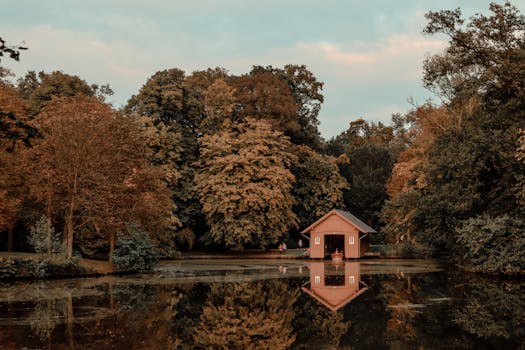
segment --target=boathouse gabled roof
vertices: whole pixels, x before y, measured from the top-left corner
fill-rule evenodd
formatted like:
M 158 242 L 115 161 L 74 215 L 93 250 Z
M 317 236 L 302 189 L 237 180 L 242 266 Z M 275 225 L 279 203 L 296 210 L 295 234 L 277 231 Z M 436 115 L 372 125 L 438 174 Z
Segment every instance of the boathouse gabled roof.
M 337 215 L 345 221 L 356 227 L 360 231 L 364 233 L 376 233 L 376 231 L 352 214 L 350 212 L 337 209 L 333 209 L 318 220 L 305 229 L 300 233 L 307 233 L 314 229 L 318 225 L 333 215 Z
M 346 295 L 343 299 L 338 301 L 334 303 L 333 301 L 327 300 L 321 292 L 317 292 L 313 290 L 310 283 L 307 284 L 300 289 L 311 296 L 325 306 L 331 310 L 336 311 L 350 302 L 368 290 L 368 287 L 362 287 L 360 286 L 359 290 L 355 291 L 350 291 L 348 295 Z

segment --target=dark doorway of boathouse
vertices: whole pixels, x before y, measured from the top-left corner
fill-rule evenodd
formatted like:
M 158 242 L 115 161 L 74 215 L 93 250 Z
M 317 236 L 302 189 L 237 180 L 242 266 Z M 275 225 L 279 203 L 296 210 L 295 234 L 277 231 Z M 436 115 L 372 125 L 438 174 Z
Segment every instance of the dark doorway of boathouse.
M 343 253 L 344 255 L 344 237 L 346 237 L 342 234 L 331 234 L 329 235 L 325 235 L 325 258 L 330 256 L 333 253 L 337 251 Z

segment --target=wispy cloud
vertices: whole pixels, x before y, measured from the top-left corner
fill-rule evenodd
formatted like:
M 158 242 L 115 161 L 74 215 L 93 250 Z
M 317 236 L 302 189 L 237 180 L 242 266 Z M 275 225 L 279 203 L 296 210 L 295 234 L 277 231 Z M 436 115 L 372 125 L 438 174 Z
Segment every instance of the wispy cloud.
M 440 52 L 447 44 L 440 38 L 423 36 L 420 32 L 424 24 L 423 13 L 436 6 L 431 0 L 393 3 L 386 0 L 368 2 L 354 2 L 299 0 L 262 2 L 239 0 L 196 0 L 192 1 L 134 0 L 95 0 L 88 2 L 54 1 L 49 3 L 20 0 L 11 2 L 0 11 L 0 34 L 11 41 L 25 40 L 30 49 L 24 52 L 20 62 L 2 60 L 2 64 L 21 76 L 28 70 L 60 70 L 77 75 L 91 83 L 110 84 L 116 92 L 113 101 L 119 106 L 139 89 L 149 76 L 162 69 L 177 67 L 189 73 L 210 67 L 222 66 L 234 74 L 249 72 L 252 65 L 266 65 L 305 64 L 319 80 L 325 82 L 325 101 L 320 116 L 322 133 L 327 138 L 346 129 L 350 118 L 363 117 L 378 120 L 404 108 L 406 100 L 411 95 L 422 101 L 427 96 L 421 87 L 422 63 L 426 54 Z M 439 8 L 454 8 L 457 1 L 443 0 Z M 486 3 L 470 6 L 486 8 Z M 517 0 L 520 7 L 525 0 Z
M 447 44 L 444 40 L 418 35 L 407 35 L 395 34 L 379 42 L 367 44 L 359 44 L 347 45 L 335 43 L 298 43 L 297 48 L 304 56 L 308 56 L 317 61 L 332 65 L 346 76 L 359 77 L 365 77 L 371 80 L 383 79 L 404 80 L 419 77 L 421 71 L 420 67 L 425 55 L 440 52 Z
M 356 50 L 344 50 L 341 45 L 330 43 L 299 43 L 296 48 L 311 56 L 318 56 L 328 62 L 348 65 L 361 64 L 371 64 L 377 61 L 378 56 L 373 52 L 359 52 Z

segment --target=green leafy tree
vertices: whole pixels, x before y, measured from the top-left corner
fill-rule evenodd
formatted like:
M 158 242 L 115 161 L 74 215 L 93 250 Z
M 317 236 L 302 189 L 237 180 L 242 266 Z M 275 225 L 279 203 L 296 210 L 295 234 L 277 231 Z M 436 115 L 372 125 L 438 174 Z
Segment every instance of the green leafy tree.
M 182 234 L 183 228 L 183 222 L 178 214 L 184 210 L 179 207 L 180 202 L 176 200 L 177 194 L 184 190 L 183 186 L 183 173 L 184 169 L 181 165 L 184 151 L 183 146 L 183 135 L 172 126 L 167 125 L 162 122 L 155 123 L 151 118 L 142 116 L 142 117 L 135 115 L 139 127 L 139 131 L 146 144 L 146 154 L 151 164 L 161 171 L 163 181 L 171 191 L 172 202 L 173 204 L 169 228 L 162 233 L 157 234 L 158 243 L 162 256 L 173 256 L 176 250 L 176 240 L 187 236 Z M 191 237 L 192 232 L 188 240 L 193 241 Z
M 393 127 L 387 126 L 380 122 L 376 123 L 367 121 L 361 118 L 357 119 L 357 120 L 350 122 L 349 128 L 337 136 L 328 141 L 325 146 L 326 152 L 336 157 L 344 153 L 348 155 L 355 149 L 365 144 L 370 143 L 387 146 L 394 138 L 394 131 Z
M 386 234 L 386 240 L 391 243 L 415 243 L 418 231 L 422 225 L 422 220 L 424 209 L 420 207 L 420 203 L 421 195 L 420 191 L 414 190 L 398 193 L 394 198 L 392 198 L 386 201 L 381 212 L 381 218 L 384 223 L 383 230 Z
M 479 217 L 471 218 L 465 221 L 461 227 L 457 229 L 457 242 L 464 250 L 464 261 L 472 270 L 491 273 L 508 274 L 515 274 L 525 272 L 525 241 L 522 237 L 525 224 L 522 219 L 515 219 L 505 215 L 493 218 L 487 215 L 484 215 Z
M 54 98 L 35 119 L 40 124 L 40 131 L 44 137 L 27 152 L 25 160 L 26 166 L 26 177 L 31 196 L 43 206 L 47 217 L 55 218 L 55 222 L 63 223 L 64 240 L 68 257 L 72 255 L 74 234 L 79 228 L 89 225 L 109 239 L 110 245 L 110 256 L 113 251 L 116 229 L 125 230 L 125 222 L 134 222 L 148 228 L 152 234 L 165 228 L 170 202 L 166 187 L 160 180 L 159 172 L 147 163 L 144 144 L 138 133 L 137 126 L 129 120 L 119 116 L 96 98 L 82 95 L 76 95 L 72 97 Z
M 393 117 L 396 127 L 396 137 L 394 141 L 402 151 L 398 152 L 397 160 L 392 169 L 392 175 L 386 184 L 386 190 L 390 198 L 386 201 L 381 214 L 382 219 L 385 224 L 385 231 L 390 242 L 407 242 L 414 243 L 416 237 L 422 230 L 426 209 L 419 203 L 423 195 L 423 191 L 428 183 L 425 170 L 428 166 L 429 154 L 436 140 L 448 130 L 457 129 L 461 126 L 463 117 L 470 114 L 454 111 L 446 106 L 436 107 L 426 103 L 403 115 Z
M 104 101 L 105 97 L 114 94 L 109 85 L 88 84 L 86 81 L 75 75 L 70 75 L 59 71 L 55 71 L 48 73 L 42 71 L 37 74 L 35 71 L 29 71 L 24 77 L 19 79 L 17 83 L 17 89 L 20 97 L 25 100 L 29 107 L 30 113 L 34 116 L 40 112 L 45 105 L 51 101 L 54 96 L 59 96 L 70 97 L 80 93 L 88 96 L 94 96 Z
M 494 194 L 487 191 L 495 181 L 494 174 L 489 173 L 490 162 L 494 155 L 490 150 L 491 146 L 490 141 L 475 129 L 452 129 L 440 136 L 431 147 L 428 156 L 428 162 L 424 174 L 426 183 L 419 204 L 423 211 L 422 226 L 420 231 L 421 239 L 441 250 L 450 251 L 455 248 L 455 229 L 461 221 L 482 212 L 491 212 L 491 206 L 499 212 L 490 201 L 498 201 Z M 509 206 L 509 202 L 503 200 L 498 204 Z
M 271 124 L 274 129 L 283 132 L 288 136 L 293 132 L 299 131 L 301 127 L 297 119 L 297 110 L 298 108 L 287 84 L 271 73 L 267 72 L 255 72 L 250 74 L 244 75 L 236 79 L 231 83 L 235 90 L 235 100 L 239 105 L 238 118 L 241 119 L 248 117 L 259 119 L 263 119 Z
M 9 84 L 0 83 L 0 232 L 7 230 L 8 237 L 7 248 L 11 252 L 15 246 L 14 227 L 19 219 L 19 213 L 22 206 L 22 200 L 25 191 L 24 180 L 22 176 L 24 165 L 21 161 L 20 153 L 30 146 L 31 142 L 36 135 L 36 129 L 32 119 L 29 115 L 27 105 L 19 98 L 15 89 Z
M 227 83 L 224 79 L 220 78 L 208 87 L 205 94 L 205 107 L 206 117 L 202 122 L 201 127 L 202 133 L 208 134 L 216 132 L 220 130 L 225 120 L 235 121 L 234 112 L 236 108 L 235 96 L 234 95 L 235 90 L 227 84 Z
M 380 213 L 387 196 L 385 186 L 391 174 L 394 156 L 398 148 L 389 146 L 395 139 L 393 127 L 387 126 L 380 122 L 378 124 L 360 119 L 351 122 L 348 129 L 325 144 L 325 151 L 333 156 L 342 157 L 350 161 L 338 162 L 339 170 L 341 174 L 349 184 L 349 188 L 344 190 L 344 206 L 371 226 L 378 226 Z
M 365 143 L 352 151 L 349 155 L 350 161 L 348 165 L 342 165 L 348 170 L 343 172 L 350 184 L 350 188 L 344 191 L 344 201 L 346 208 L 373 227 L 378 227 L 379 223 L 379 214 L 387 197 L 385 185 L 390 177 L 394 161 L 390 150 L 388 147 L 372 143 Z
M 199 170 L 195 177 L 196 185 L 206 218 L 210 228 L 209 241 L 225 245 L 229 248 L 241 249 L 246 245 L 265 247 L 269 244 L 273 243 L 297 225 L 297 219 L 292 210 L 293 200 L 291 192 L 294 178 L 289 168 L 295 157 L 290 152 L 290 143 L 282 133 L 273 130 L 268 123 L 249 118 L 244 122 L 235 124 L 225 125 L 222 131 L 212 135 L 206 135 L 201 138 L 201 155 L 197 163 Z
M 226 82 L 230 81 L 230 77 L 225 69 L 218 67 L 213 69 L 209 68 L 207 70 L 199 71 L 194 71 L 191 75 L 187 76 L 184 82 L 184 86 L 186 93 L 184 112 L 187 116 L 187 120 L 195 120 L 195 136 L 199 137 L 202 134 L 208 132 L 208 128 L 205 121 L 210 117 L 209 113 L 207 96 L 210 88 L 213 84 L 219 80 Z M 225 93 L 228 93 L 229 88 L 225 88 Z
M 198 138 L 202 135 L 220 132 L 225 122 L 235 123 L 251 117 L 268 121 L 274 129 L 283 132 L 297 143 L 308 142 L 320 149 L 320 138 L 317 129 L 319 108 L 323 98 L 321 94 L 322 84 L 303 66 L 294 66 L 290 65 L 280 69 L 256 67 L 248 74 L 238 77 L 229 76 L 226 70 L 219 68 L 197 71 L 187 76 L 180 69 L 170 69 L 157 72 L 147 81 L 137 94 L 130 99 L 125 109 L 128 114 L 133 112 L 143 117 L 149 118 L 156 128 L 165 128 L 168 133 L 181 134 L 170 138 L 181 138 L 176 152 L 161 152 L 160 154 L 171 155 L 163 160 L 178 172 L 178 180 L 172 183 L 172 199 L 174 203 L 174 215 L 180 222 L 178 238 L 187 237 L 189 241 L 207 228 L 202 225 L 202 210 L 193 182 L 195 170 L 194 165 L 198 158 Z M 151 163 L 159 165 L 158 159 L 153 159 Z M 159 150 L 153 149 L 151 154 L 156 154 Z
M 217 79 L 227 80 L 227 72 L 221 68 L 210 69 L 203 71 L 197 71 L 188 76 L 181 69 L 174 68 L 160 71 L 152 75 L 141 88 L 138 93 L 130 98 L 125 108 L 126 113 L 136 112 L 141 116 L 149 117 L 156 123 L 161 121 L 166 125 L 175 127 L 186 136 L 198 136 L 202 133 L 201 124 L 206 117 L 205 105 L 206 91 Z
M 147 232 L 139 226 L 135 224 L 128 224 L 127 227 L 126 233 L 118 232 L 117 237 L 115 251 L 112 257 L 112 262 L 118 271 L 133 272 L 142 272 L 151 270 L 157 262 L 158 258 L 158 251 Z
M 486 203 L 495 205 L 488 210 L 496 214 L 498 206 L 503 213 L 512 210 L 511 178 L 524 171 L 513 156 L 517 142 L 518 132 L 524 125 L 525 108 L 523 103 L 525 90 L 522 82 L 525 76 L 525 56 L 522 51 L 525 44 L 525 18 L 509 1 L 503 4 L 490 3 L 490 16 L 478 14 L 472 17 L 467 24 L 461 16 L 460 10 L 450 11 L 430 12 L 427 16 L 429 23 L 425 29 L 428 34 L 444 33 L 450 38 L 449 45 L 444 54 L 431 57 L 425 63 L 425 84 L 430 88 L 450 97 L 450 106 L 463 104 L 474 98 L 479 100 L 478 106 L 472 112 L 469 119 L 465 120 L 460 127 L 471 128 L 468 132 L 472 135 L 486 140 L 487 153 L 483 175 L 491 183 L 486 186 L 488 195 Z
M 429 133 L 422 132 L 419 136 L 429 135 L 426 142 L 420 142 L 420 150 L 412 149 L 412 164 L 406 163 L 409 176 L 398 177 L 391 189 L 401 190 L 402 194 L 386 206 L 388 214 L 396 214 L 396 205 L 398 215 L 387 215 L 387 231 L 393 232 L 399 227 L 394 220 L 401 222 L 404 228 L 418 233 L 419 239 L 431 245 L 439 251 L 458 257 L 465 253 L 461 248 L 474 249 L 474 236 L 462 236 L 462 245 L 455 244 L 457 232 L 465 225 L 473 224 L 472 220 L 479 216 L 500 217 L 506 214 L 512 217 L 521 217 L 521 209 L 516 197 L 519 193 L 517 184 L 525 169 L 515 156 L 519 130 L 523 128 L 525 117 L 523 80 L 525 75 L 523 49 L 525 41 L 525 19 L 509 2 L 501 5 L 492 3 L 489 8 L 491 13 L 487 16 L 478 14 L 465 21 L 461 16 L 461 10 L 433 12 L 427 14 L 428 23 L 424 32 L 431 34 L 446 34 L 449 38 L 449 44 L 444 53 L 430 57 L 425 63 L 424 81 L 426 86 L 446 99 L 441 113 L 428 115 L 428 126 L 437 126 Z M 403 168 L 395 166 L 394 171 L 396 178 Z M 411 200 L 409 207 L 399 199 Z M 502 244 L 512 246 L 511 241 L 505 240 Z M 512 231 L 512 225 L 507 228 L 507 232 Z M 397 181 L 403 177 L 408 181 Z
M 19 97 L 15 88 L 7 84 L 0 84 L 0 147 L 2 151 L 12 153 L 24 147 L 29 146 L 32 138 L 36 136 L 36 129 L 29 114 L 28 105 Z
M 138 94 L 131 97 L 125 109 L 128 112 L 135 112 L 142 116 L 146 116 L 157 122 L 161 121 L 168 125 L 174 124 L 184 132 L 195 134 L 200 123 L 200 116 L 189 115 L 184 112 L 188 109 L 187 100 L 188 92 L 185 83 L 185 72 L 176 68 L 160 71 L 152 75 L 141 88 Z
M 255 66 L 252 69 L 251 74 L 268 72 L 274 75 L 287 84 L 296 105 L 296 119 L 301 128 L 297 131 L 289 130 L 288 134 L 291 140 L 295 144 L 304 144 L 317 151 L 320 151 L 322 147 L 321 137 L 318 129 L 319 122 L 318 117 L 324 98 L 321 92 L 324 84 L 318 81 L 312 72 L 308 70 L 305 65 L 293 65 L 289 64 L 284 66 L 283 68 Z
M 195 234 L 202 229 L 202 211 L 194 185 L 193 181 L 195 170 L 193 164 L 197 160 L 198 150 L 198 143 L 197 138 L 200 134 L 200 127 L 204 114 L 204 96 L 207 86 L 215 77 L 221 75 L 222 70 L 197 72 L 187 78 L 182 70 L 174 68 L 157 72 L 148 79 L 137 94 L 130 99 L 125 109 L 125 113 L 137 115 L 146 119 L 141 119 L 148 142 L 150 161 L 163 170 L 169 187 L 172 193 L 174 223 L 177 227 L 176 236 L 181 238 L 186 237 L 191 241 Z
M 458 128 L 452 128 L 436 140 L 428 160 L 429 167 L 426 172 L 429 186 L 425 199 L 436 208 L 451 209 L 443 211 L 427 222 L 432 224 L 439 221 L 442 232 L 451 232 L 463 220 L 483 213 L 493 216 L 507 214 L 516 215 L 515 178 L 525 170 L 514 157 L 518 131 L 524 124 L 525 110 L 523 102 L 524 90 L 520 82 L 525 76 L 523 48 L 525 41 L 525 19 L 509 2 L 502 5 L 491 3 L 490 8 L 491 16 L 475 15 L 465 26 L 459 10 L 427 14 L 430 21 L 425 31 L 431 34 L 444 33 L 450 37 L 450 44 L 444 54 L 430 58 L 425 65 L 425 82 L 429 88 L 439 89 L 443 93 L 451 94 L 450 106 L 463 103 L 474 96 L 480 96 L 479 104 Z M 437 198 L 441 203 L 436 204 L 432 197 Z
M 429 12 L 426 16 L 429 22 L 424 29 L 425 33 L 433 35 L 438 34 L 445 34 L 449 39 L 449 45 L 443 53 L 429 57 L 424 63 L 424 85 L 439 95 L 451 101 L 460 97 L 468 97 L 480 94 L 490 98 L 503 93 L 509 97 L 523 95 L 523 84 L 516 83 L 525 72 L 523 65 L 524 54 L 523 50 L 525 36 L 523 32 L 525 25 L 525 19 L 511 3 L 507 1 L 503 5 L 494 2 L 489 5 L 490 15 L 476 14 L 467 23 L 463 17 L 460 9 Z
M 299 220 L 299 227 L 304 228 L 334 208 L 343 208 L 344 204 L 343 199 L 343 191 L 349 187 L 345 179 L 340 175 L 336 159 L 330 156 L 318 154 L 318 153 L 306 146 L 296 146 L 293 153 L 297 156 L 297 160 L 293 164 L 291 170 L 296 180 L 292 192 L 295 199 L 295 203 L 293 209 Z

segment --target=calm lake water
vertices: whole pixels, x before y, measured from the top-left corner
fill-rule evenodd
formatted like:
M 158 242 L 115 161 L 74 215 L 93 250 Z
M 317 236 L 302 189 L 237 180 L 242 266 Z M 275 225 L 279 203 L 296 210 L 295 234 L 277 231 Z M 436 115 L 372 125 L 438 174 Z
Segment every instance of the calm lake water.
M 22 282 L 0 283 L 0 349 L 7 349 L 265 349 L 525 349 L 525 282 L 514 282 L 485 279 L 444 269 L 434 262 L 417 260 L 373 260 L 341 263 L 289 260 L 192 260 L 173 263 L 163 263 L 154 274 L 135 276 L 90 278 L 41 282 Z

